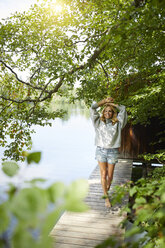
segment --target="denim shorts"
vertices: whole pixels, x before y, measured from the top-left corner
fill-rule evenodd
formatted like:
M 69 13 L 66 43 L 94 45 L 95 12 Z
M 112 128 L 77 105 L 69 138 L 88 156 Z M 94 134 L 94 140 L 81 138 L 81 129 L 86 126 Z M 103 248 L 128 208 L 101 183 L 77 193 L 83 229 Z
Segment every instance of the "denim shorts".
M 119 152 L 118 148 L 104 148 L 97 146 L 95 156 L 96 160 L 102 162 L 106 162 L 110 164 L 114 164 L 118 162 Z

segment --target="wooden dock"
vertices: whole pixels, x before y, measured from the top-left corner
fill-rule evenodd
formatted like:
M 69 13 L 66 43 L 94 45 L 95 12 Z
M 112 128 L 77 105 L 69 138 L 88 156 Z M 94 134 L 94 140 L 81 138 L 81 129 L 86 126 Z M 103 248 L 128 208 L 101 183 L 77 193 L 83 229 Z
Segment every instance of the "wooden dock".
M 109 237 L 114 234 L 119 236 L 121 238 L 123 233 L 122 229 L 117 226 L 123 220 L 124 216 L 120 216 L 119 214 L 121 207 L 127 203 L 128 197 L 124 198 L 121 204 L 116 205 L 108 210 L 107 209 L 104 204 L 104 199 L 102 199 L 103 193 L 100 181 L 100 171 L 98 165 L 92 173 L 89 178 L 89 192 L 87 198 L 86 196 L 85 202 L 89 205 L 90 209 L 89 211 L 81 213 L 75 213 L 66 211 L 64 213 L 56 224 L 51 233 L 51 235 L 55 241 L 54 248 L 94 248 L 98 244 Z M 125 183 L 126 181 L 131 179 L 132 167 L 132 161 L 125 159 L 120 159 L 116 165 L 114 175 L 113 182 L 111 186 L 111 192 L 114 186 L 120 184 Z

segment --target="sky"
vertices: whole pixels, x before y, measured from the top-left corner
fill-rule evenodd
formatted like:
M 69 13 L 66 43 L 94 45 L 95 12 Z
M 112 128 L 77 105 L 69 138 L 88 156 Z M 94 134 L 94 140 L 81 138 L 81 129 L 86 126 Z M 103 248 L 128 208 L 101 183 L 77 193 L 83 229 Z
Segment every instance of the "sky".
M 21 12 L 26 10 L 33 4 L 37 2 L 37 0 L 0 0 L 0 19 L 8 17 L 13 13 L 17 11 L 20 12 L 21 10 Z

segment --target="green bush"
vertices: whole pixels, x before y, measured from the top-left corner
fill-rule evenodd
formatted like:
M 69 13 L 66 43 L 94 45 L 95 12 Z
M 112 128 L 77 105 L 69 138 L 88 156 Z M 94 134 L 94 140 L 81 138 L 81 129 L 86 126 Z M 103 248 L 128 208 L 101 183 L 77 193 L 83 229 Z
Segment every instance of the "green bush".
M 142 247 L 145 248 L 164 248 L 165 240 L 165 167 L 163 167 L 154 169 L 152 173 L 146 179 L 142 178 L 134 183 L 131 181 L 121 186 L 116 186 L 112 196 L 112 204 L 114 205 L 122 200 L 125 195 L 129 193 L 131 200 L 122 210 L 127 213 L 127 216 L 122 223 L 121 223 L 124 229 L 127 225 L 131 217 L 132 224 L 131 228 L 125 231 L 125 239 L 120 245 L 115 237 L 111 237 L 105 241 L 101 244 L 96 247 L 98 248 L 109 247 L 138 248 Z M 131 242 L 127 241 L 131 238 Z
M 67 187 L 61 182 L 56 182 L 46 187 L 44 185 L 45 180 L 40 178 L 24 182 L 23 185 L 17 186 L 13 183 L 10 183 L 3 194 L 6 199 L 0 202 L 0 247 L 6 248 L 8 243 L 8 245 L 13 248 L 31 247 L 35 248 L 49 248 L 53 247 L 53 241 L 49 234 L 62 213 L 66 210 L 70 211 L 81 212 L 88 209 L 87 205 L 83 202 L 83 198 L 86 196 L 88 187 L 87 182 L 84 180 L 74 181 L 71 185 Z M 11 177 L 16 175 L 19 171 L 19 165 L 15 162 L 11 161 L 2 163 L 2 169 L 5 174 Z M 26 159 L 28 165 L 34 162 L 39 163 L 41 156 L 40 152 L 27 154 Z

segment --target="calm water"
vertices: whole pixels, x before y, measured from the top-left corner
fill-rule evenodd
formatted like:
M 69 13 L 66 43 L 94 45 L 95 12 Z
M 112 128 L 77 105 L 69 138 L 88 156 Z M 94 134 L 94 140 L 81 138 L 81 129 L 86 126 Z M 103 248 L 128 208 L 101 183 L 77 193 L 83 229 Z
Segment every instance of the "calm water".
M 51 183 L 54 181 L 61 181 L 67 184 L 75 180 L 82 178 L 87 179 L 92 171 L 96 165 L 96 162 L 94 158 L 95 149 L 94 144 L 94 129 L 90 119 L 83 115 L 81 115 L 77 110 L 76 115 L 72 114 L 69 120 L 65 121 L 58 119 L 52 122 L 52 127 L 47 126 L 43 127 L 37 126 L 35 128 L 36 133 L 32 135 L 33 146 L 32 151 L 42 151 L 42 157 L 41 161 L 39 165 L 33 164 L 27 168 L 23 165 L 21 165 L 21 170 L 18 176 L 16 176 L 11 180 L 0 171 L 0 183 L 1 185 L 12 180 L 16 183 L 19 183 L 27 179 L 38 178 L 38 177 L 47 179 Z

